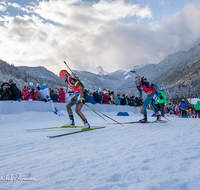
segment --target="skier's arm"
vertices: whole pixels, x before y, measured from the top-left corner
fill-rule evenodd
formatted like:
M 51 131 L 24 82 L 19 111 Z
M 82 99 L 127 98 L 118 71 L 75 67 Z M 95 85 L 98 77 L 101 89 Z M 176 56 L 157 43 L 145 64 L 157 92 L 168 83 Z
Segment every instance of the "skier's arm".
M 80 91 L 81 95 L 81 98 L 84 98 L 84 94 L 83 89 L 81 85 L 77 85 L 77 87 Z
M 158 95 L 160 94 L 160 90 L 157 85 L 154 84 L 150 84 L 153 85 L 151 86 L 155 88 Z

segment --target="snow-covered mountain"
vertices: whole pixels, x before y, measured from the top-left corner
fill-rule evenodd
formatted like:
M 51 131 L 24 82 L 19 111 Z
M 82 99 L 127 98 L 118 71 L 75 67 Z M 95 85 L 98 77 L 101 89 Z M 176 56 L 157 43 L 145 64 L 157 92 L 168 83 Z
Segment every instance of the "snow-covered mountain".
M 104 75 L 108 74 L 109 73 L 105 72 L 101 66 L 99 66 L 95 69 L 97 70 L 97 74 L 101 76 Z
M 58 76 L 53 73 L 45 68 L 40 66 L 41 67 L 28 67 L 24 66 L 16 67 L 7 63 L 4 61 L 0 60 L 0 84 L 4 82 L 8 82 L 10 78 L 12 78 L 19 88 L 22 90 L 23 86 L 29 84 L 29 82 L 33 82 L 33 84 L 39 83 L 41 86 L 44 82 L 49 88 L 66 87 L 67 87 L 65 83 L 61 80 L 60 80 Z
M 196 94 L 200 95 L 200 44 L 199 44 L 187 51 L 181 51 L 174 54 L 168 56 L 162 61 L 158 64 L 148 64 L 137 66 L 132 67 L 110 73 L 105 72 L 101 66 L 97 67 L 97 74 L 85 71 L 74 71 L 83 83 L 87 89 L 93 91 L 97 91 L 101 90 L 105 88 L 116 93 L 133 95 L 137 96 L 138 92 L 133 82 L 133 80 L 136 75 L 129 71 L 134 70 L 141 76 L 145 76 L 149 82 L 152 82 L 156 84 L 161 88 L 165 88 L 165 92 L 167 93 L 168 97 L 183 96 L 190 97 Z M 58 76 L 43 67 L 15 67 L 5 62 L 0 60 L 0 75 L 1 73 L 0 83 L 4 82 L 9 80 L 9 78 L 14 78 L 17 83 L 22 86 L 26 84 L 31 81 L 35 84 L 38 83 L 42 84 L 44 82 L 50 87 L 54 88 L 62 86 L 66 86 L 66 84 L 60 80 Z

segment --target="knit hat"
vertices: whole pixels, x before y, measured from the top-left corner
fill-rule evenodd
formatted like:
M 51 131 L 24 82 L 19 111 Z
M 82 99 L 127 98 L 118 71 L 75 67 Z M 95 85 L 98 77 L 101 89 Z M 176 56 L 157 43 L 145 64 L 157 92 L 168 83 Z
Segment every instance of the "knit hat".
M 61 70 L 59 73 L 60 80 L 61 78 L 62 80 L 63 76 L 68 75 L 70 74 L 65 70 Z
M 30 85 L 29 87 L 28 85 L 27 90 L 31 89 Z
M 31 81 L 29 84 L 30 87 L 34 85 L 33 84 Z
M 13 83 L 13 79 L 9 79 L 9 83 L 12 84 Z
M 40 87 L 40 84 L 38 83 L 37 82 L 36 87 Z
M 134 79 L 134 83 L 136 83 L 140 81 L 141 80 L 139 76 L 136 76 Z

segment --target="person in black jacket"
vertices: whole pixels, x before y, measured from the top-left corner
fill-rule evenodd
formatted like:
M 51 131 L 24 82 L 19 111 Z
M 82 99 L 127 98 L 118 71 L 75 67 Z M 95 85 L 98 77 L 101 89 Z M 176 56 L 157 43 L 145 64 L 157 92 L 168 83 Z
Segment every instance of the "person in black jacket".
M 1 85 L 0 94 L 0 100 L 11 100 L 11 97 L 13 93 L 12 92 L 10 88 L 10 84 L 6 82 L 5 82 Z
M 12 99 L 10 100 L 16 100 L 20 101 L 20 99 L 22 95 L 21 91 L 20 91 L 16 85 L 17 84 L 13 82 L 13 79 L 9 79 L 10 88 L 12 92 L 12 94 L 10 98 Z
M 121 105 L 127 105 L 127 100 L 125 96 L 125 94 L 123 94 L 121 98 Z

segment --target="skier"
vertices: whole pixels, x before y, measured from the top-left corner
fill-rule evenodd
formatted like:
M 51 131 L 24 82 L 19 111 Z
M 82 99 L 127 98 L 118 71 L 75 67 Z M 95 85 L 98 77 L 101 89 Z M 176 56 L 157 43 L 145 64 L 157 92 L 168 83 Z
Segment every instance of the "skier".
M 158 86 L 152 83 L 149 83 L 146 78 L 142 77 L 141 79 L 139 76 L 136 76 L 134 80 L 134 82 L 136 86 L 139 91 L 140 99 L 142 99 L 142 91 L 144 91 L 147 95 L 147 96 L 143 103 L 143 106 L 142 106 L 144 118 L 140 120 L 139 121 L 139 122 L 144 123 L 148 122 L 147 121 L 147 111 L 146 109 L 149 104 L 151 104 L 150 105 L 154 111 L 157 117 L 157 120 L 160 120 L 160 115 L 156 106 L 155 105 L 155 101 L 157 100 L 159 93 L 160 95 L 160 91 L 158 87 Z
M 168 105 L 167 98 L 163 88 L 162 88 L 160 92 L 159 96 L 156 102 L 156 105 L 159 101 L 159 105 L 161 110 L 161 115 L 164 116 L 164 108 L 165 104 Z
M 74 91 L 75 95 L 66 105 L 66 109 L 67 109 L 70 121 L 67 125 L 71 125 L 74 126 L 75 124 L 73 114 L 71 107 L 76 104 L 75 111 L 79 116 L 82 120 L 84 124 L 84 128 L 90 128 L 90 126 L 81 110 L 82 107 L 85 102 L 85 97 L 84 93 L 83 88 L 80 83 L 77 79 L 71 76 L 70 75 L 67 70 L 61 70 L 59 74 L 60 79 L 67 83 L 68 87 L 72 89 Z

